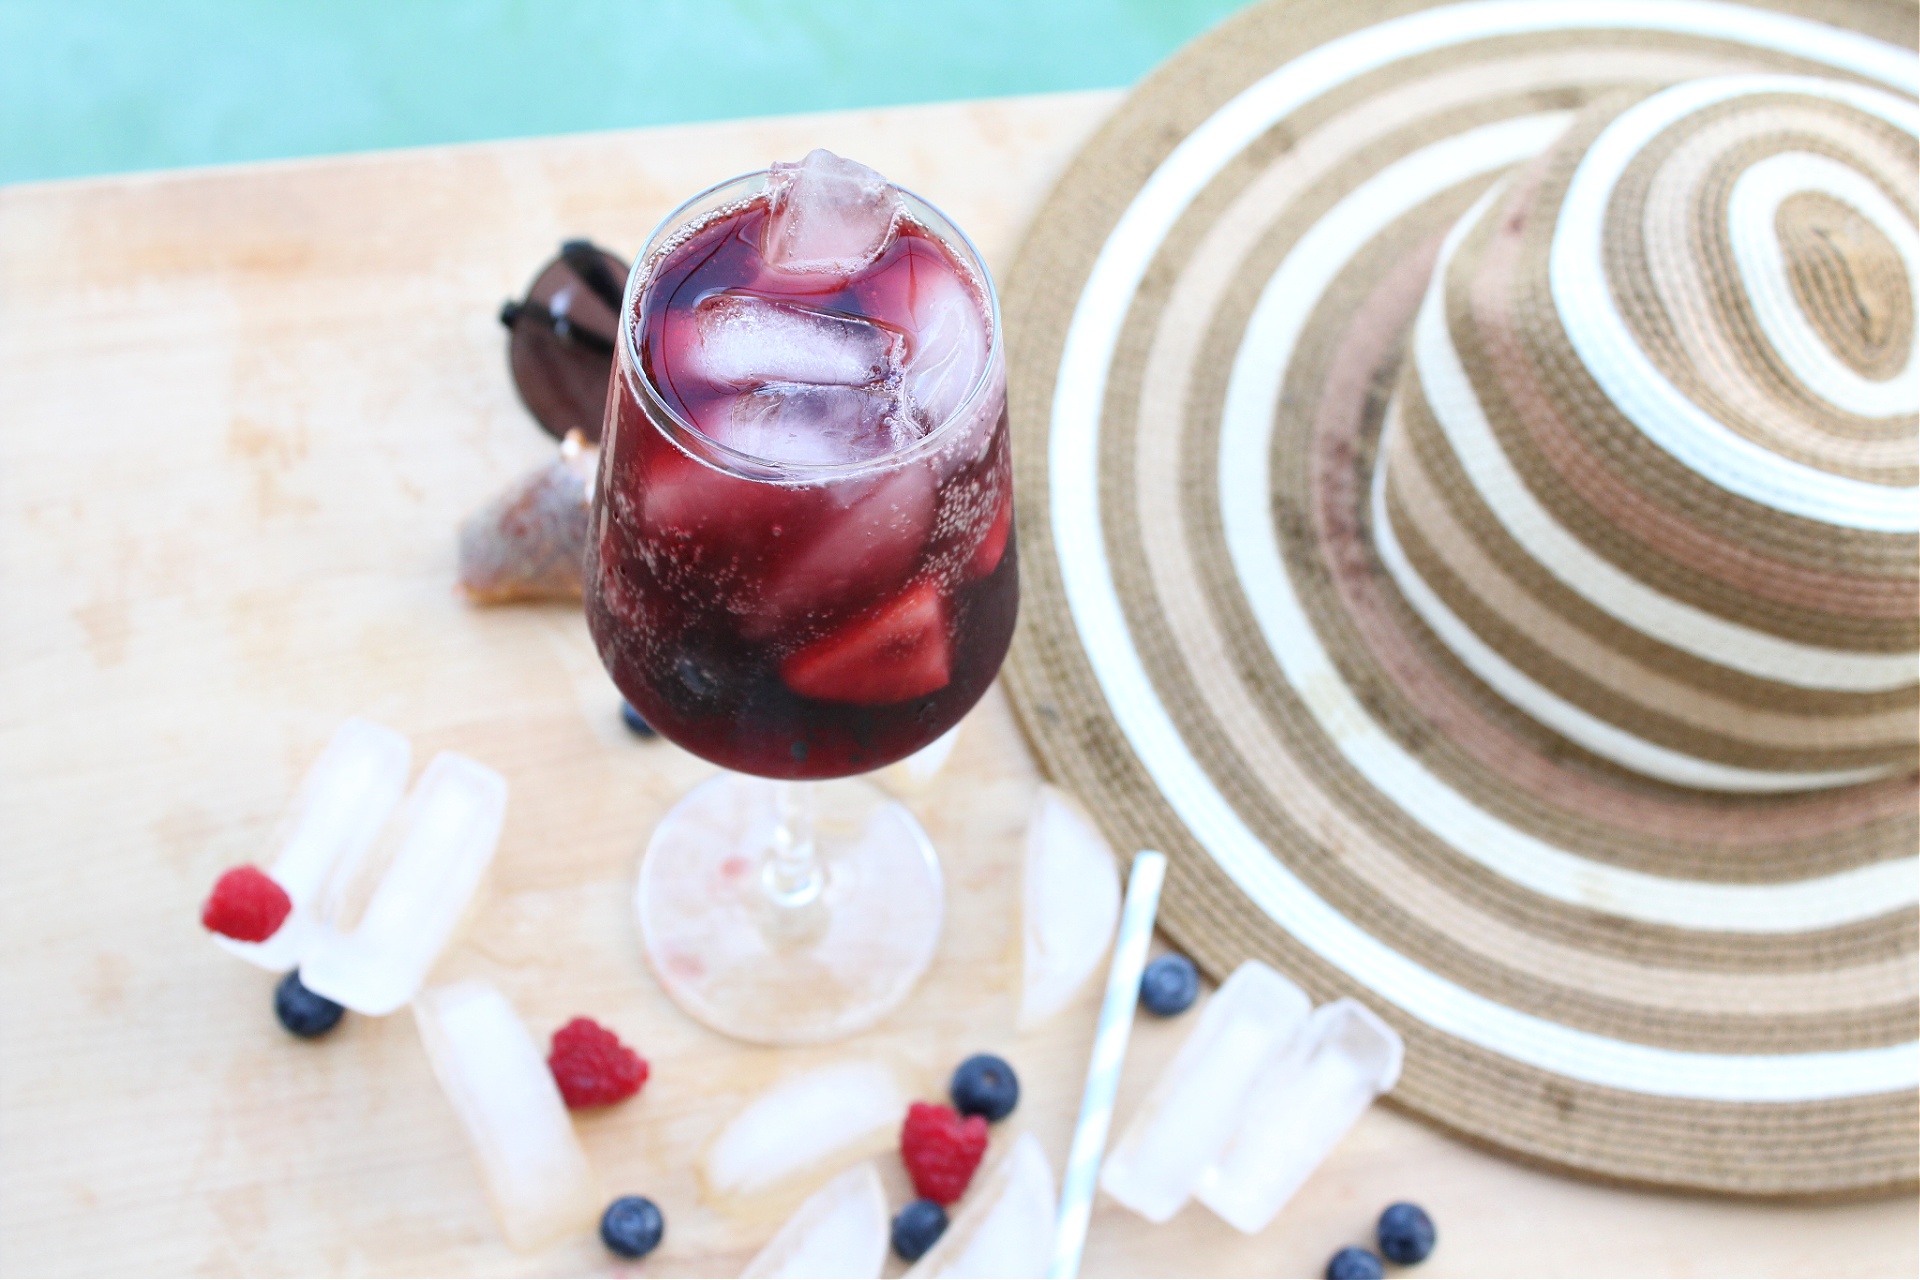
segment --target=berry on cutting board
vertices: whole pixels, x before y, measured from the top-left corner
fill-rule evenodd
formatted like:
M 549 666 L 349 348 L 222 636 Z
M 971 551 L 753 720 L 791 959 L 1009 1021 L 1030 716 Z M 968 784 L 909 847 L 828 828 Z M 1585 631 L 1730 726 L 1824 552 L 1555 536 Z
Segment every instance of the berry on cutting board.
M 274 1000 L 275 1013 L 282 1026 L 290 1033 L 304 1039 L 317 1038 L 332 1030 L 340 1021 L 344 1013 L 343 1006 L 307 988 L 301 981 L 297 970 L 286 974 L 276 988 Z
M 256 943 L 265 941 L 278 931 L 292 910 L 292 902 L 286 890 L 265 873 L 249 864 L 228 869 L 220 876 L 202 908 L 201 922 L 208 930 L 241 942 Z
M 548 1062 L 566 1105 L 571 1109 L 611 1105 L 636 1094 L 649 1076 L 649 1064 L 634 1051 L 622 1043 L 614 1033 L 586 1017 L 577 1017 L 554 1033 Z
M 627 1258 L 639 1258 L 649 1253 L 659 1245 L 664 1233 L 664 1218 L 658 1206 L 650 1199 L 636 1196 L 623 1196 L 613 1201 L 604 1212 L 600 1224 L 601 1239 L 610 1251 Z
M 1415 1265 L 1426 1259 L 1434 1248 L 1437 1237 L 1436 1228 L 1427 1213 L 1418 1206 L 1408 1202 L 1398 1202 L 1389 1206 L 1380 1216 L 1377 1227 L 1378 1250 L 1386 1259 L 1400 1265 Z
M 1014 1110 L 1019 1101 L 1020 1087 L 1016 1074 L 1005 1060 L 991 1054 L 977 1054 L 968 1058 L 956 1069 L 949 1086 L 954 1108 L 962 1115 L 982 1117 L 990 1123 L 998 1122 Z
M 1328 1262 L 1325 1274 L 1327 1280 L 1383 1280 L 1383 1264 L 1381 1258 L 1369 1250 L 1355 1246 L 1348 1246 L 1337 1251 Z
M 895 1254 L 909 1262 L 917 1261 L 938 1241 L 949 1225 L 948 1214 L 942 1205 L 930 1199 L 918 1199 L 909 1203 L 893 1218 L 891 1228 L 891 1243 Z
M 1146 967 L 1141 980 L 1140 999 L 1150 1012 L 1161 1017 L 1170 1017 L 1182 1013 L 1193 1004 L 1199 993 L 1200 983 L 1197 968 L 1187 957 L 1173 952 L 1156 959 Z
M 900 1150 L 902 1161 L 920 1197 L 948 1206 L 961 1199 L 989 1144 L 987 1122 L 979 1116 L 962 1117 L 950 1107 L 917 1102 L 910 1105 L 902 1130 Z

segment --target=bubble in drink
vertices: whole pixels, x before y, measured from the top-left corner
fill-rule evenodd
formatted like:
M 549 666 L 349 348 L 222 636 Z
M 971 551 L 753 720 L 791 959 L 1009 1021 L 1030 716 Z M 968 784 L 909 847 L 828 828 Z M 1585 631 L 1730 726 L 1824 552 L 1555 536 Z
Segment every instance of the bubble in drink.
M 778 384 L 850 387 L 887 386 L 898 382 L 906 344 L 900 334 L 861 317 L 731 290 L 705 298 L 694 309 L 698 340 L 683 371 L 697 374 L 718 387 L 737 388 Z
M 868 266 L 889 246 L 902 215 L 898 191 L 873 169 L 818 148 L 796 163 L 777 162 L 770 167 L 771 216 L 766 224 L 764 255 L 767 264 L 786 272 L 850 277 Z

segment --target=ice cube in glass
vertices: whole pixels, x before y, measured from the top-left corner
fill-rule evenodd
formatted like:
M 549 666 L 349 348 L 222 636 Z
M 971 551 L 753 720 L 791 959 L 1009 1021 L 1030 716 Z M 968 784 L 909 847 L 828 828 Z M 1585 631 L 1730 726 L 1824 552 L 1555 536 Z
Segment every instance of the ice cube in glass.
M 985 369 L 989 354 L 989 327 L 977 297 L 957 273 L 930 273 L 913 288 L 909 301 L 911 318 L 910 351 L 903 370 L 906 396 L 929 430 L 945 422 L 960 406 Z
M 823 149 L 816 149 L 798 162 L 776 162 L 770 166 L 768 184 L 773 204 L 762 252 L 765 262 L 779 270 L 795 273 L 852 276 L 874 261 L 890 244 L 903 210 L 897 190 L 876 171 Z
M 703 424 L 712 439 L 752 458 L 775 462 L 826 465 L 880 457 L 896 449 L 896 420 L 901 419 L 899 401 L 889 392 L 850 386 L 816 386 L 774 382 L 732 399 L 723 418 Z
M 897 383 L 906 345 L 901 335 L 868 319 L 795 302 L 730 291 L 704 299 L 693 309 L 697 342 L 680 367 L 680 373 L 696 373 L 718 387 L 746 388 L 774 383 L 856 387 Z

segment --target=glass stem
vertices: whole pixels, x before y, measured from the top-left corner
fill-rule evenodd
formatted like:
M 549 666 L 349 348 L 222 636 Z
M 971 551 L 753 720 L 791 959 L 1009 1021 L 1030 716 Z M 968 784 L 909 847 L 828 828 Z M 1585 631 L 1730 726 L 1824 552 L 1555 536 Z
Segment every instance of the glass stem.
M 816 857 L 814 834 L 814 783 L 806 781 L 774 781 L 776 820 L 768 857 L 762 873 L 763 885 L 777 907 L 792 909 L 807 905 L 818 897 L 824 885 L 824 875 Z

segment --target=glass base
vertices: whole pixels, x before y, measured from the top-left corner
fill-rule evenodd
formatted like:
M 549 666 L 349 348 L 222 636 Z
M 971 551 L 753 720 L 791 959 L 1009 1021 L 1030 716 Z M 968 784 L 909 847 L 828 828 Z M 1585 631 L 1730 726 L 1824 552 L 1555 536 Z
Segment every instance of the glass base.
M 940 935 L 944 906 L 943 878 L 930 841 L 911 812 L 859 778 L 794 785 L 724 772 L 685 795 L 656 827 L 641 865 L 634 902 L 648 959 L 668 996 L 699 1022 L 738 1039 L 771 1044 L 830 1041 L 869 1027 L 901 1002 L 930 963 Z M 812 787 L 814 858 L 810 874 L 783 887 L 770 860 L 783 819 L 782 786 Z

